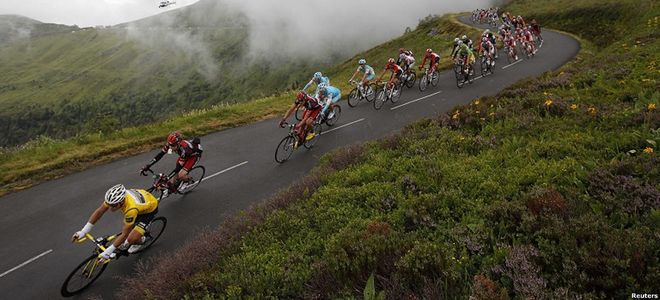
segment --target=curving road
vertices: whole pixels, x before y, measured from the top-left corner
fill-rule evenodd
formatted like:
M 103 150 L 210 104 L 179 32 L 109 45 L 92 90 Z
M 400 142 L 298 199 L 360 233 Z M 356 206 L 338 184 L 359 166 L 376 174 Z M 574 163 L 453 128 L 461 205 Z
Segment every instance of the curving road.
M 342 100 L 343 114 L 333 130 L 325 132 L 312 150 L 300 149 L 294 153 L 289 161 L 281 165 L 274 162 L 274 150 L 286 131 L 277 127 L 277 120 L 273 119 L 208 135 L 201 138 L 206 153 L 201 163 L 206 166 L 208 179 L 189 195 L 168 197 L 161 205 L 159 213 L 169 218 L 167 229 L 159 241 L 146 253 L 121 259 L 112 263 L 98 281 L 78 298 L 85 299 L 99 295 L 109 300 L 118 283 L 112 277 L 130 275 L 136 262 L 155 255 L 172 251 L 185 243 L 200 229 L 218 226 L 224 218 L 266 198 L 308 172 L 323 154 L 335 148 L 381 137 L 423 117 L 430 117 L 466 103 L 477 97 L 493 95 L 519 80 L 558 68 L 574 57 L 579 50 L 579 43 L 569 36 L 546 30 L 543 35 L 545 42 L 535 58 L 507 66 L 504 54 L 500 58 L 494 75 L 481 78 L 459 90 L 452 73 L 442 72 L 438 87 L 430 87 L 422 94 L 416 87 L 405 90 L 400 100 L 394 105 L 388 101 L 380 111 L 375 111 L 370 103 L 362 102 L 357 108 L 351 108 Z M 152 158 L 155 152 L 150 152 L 100 166 L 0 198 L 0 233 L 2 245 L 0 249 L 0 297 L 8 299 L 58 299 L 61 284 L 70 271 L 91 252 L 90 244 L 74 245 L 69 242 L 70 235 L 84 225 L 89 215 L 100 203 L 107 188 L 119 182 L 131 187 L 147 187 L 152 183 L 150 178 L 138 176 L 137 169 Z M 97 235 L 116 233 L 121 223 L 119 214 L 108 214 L 95 227 L 92 233 Z M 166 172 L 173 166 L 174 157 L 168 156 L 155 166 L 154 170 Z

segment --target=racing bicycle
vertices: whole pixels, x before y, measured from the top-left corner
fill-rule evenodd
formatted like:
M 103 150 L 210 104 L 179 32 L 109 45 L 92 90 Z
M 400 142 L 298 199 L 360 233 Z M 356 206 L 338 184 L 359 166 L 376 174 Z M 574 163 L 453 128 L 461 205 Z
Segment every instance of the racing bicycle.
M 374 102 L 374 107 L 377 111 L 383 106 L 385 102 L 390 101 L 395 104 L 399 99 L 401 95 L 402 87 L 401 83 L 394 84 L 390 84 L 387 82 L 379 82 L 378 85 L 383 85 L 379 89 L 376 95 Z
M 349 83 L 356 86 L 348 95 L 348 105 L 351 107 L 356 107 L 363 99 L 369 102 L 373 101 L 376 95 L 376 91 L 377 87 L 375 83 L 371 83 L 365 86 L 360 82 L 354 80 Z
M 150 169 L 144 170 L 152 174 L 154 181 L 151 187 L 146 190 L 155 195 L 159 201 L 171 195 L 168 183 L 172 178 L 176 176 L 176 170 L 174 170 L 167 175 L 160 173 L 157 174 Z M 205 173 L 205 166 L 199 165 L 192 168 L 188 173 L 189 179 L 187 182 L 183 181 L 179 181 L 176 186 L 175 194 L 186 194 L 192 191 L 203 181 Z M 145 172 L 140 174 L 146 176 Z
M 315 145 L 322 132 L 322 127 L 320 123 L 314 122 L 312 126 L 312 130 L 313 134 L 310 139 L 307 139 L 307 132 L 303 135 L 305 140 L 301 141 L 297 131 L 295 124 L 287 124 L 289 129 L 289 133 L 281 140 L 276 149 L 275 154 L 275 158 L 276 162 L 281 163 L 287 161 L 295 150 L 302 144 L 305 148 L 310 149 Z
M 118 234 L 94 238 L 91 234 L 87 233 L 84 237 L 75 242 L 82 243 L 86 241 L 93 242 L 95 246 L 91 255 L 81 262 L 66 278 L 61 288 L 61 295 L 64 297 L 70 297 L 81 292 L 95 282 L 104 271 L 110 261 L 100 262 L 99 256 L 112 242 L 118 235 Z M 117 259 L 122 256 L 127 256 L 139 253 L 144 251 L 154 244 L 162 234 L 167 224 L 167 218 L 160 216 L 153 219 L 146 228 L 144 235 L 146 239 L 139 249 L 131 254 L 126 250 L 117 250 L 113 255 L 112 259 Z
M 458 88 L 462 88 L 466 83 L 472 84 L 473 80 L 472 75 L 472 70 L 473 68 L 466 62 L 467 58 L 460 58 L 459 60 L 455 62 L 455 66 L 454 69 L 456 73 L 457 86 Z M 458 69 L 457 67 L 456 65 L 458 65 Z
M 430 72 L 430 68 L 426 67 L 424 73 L 420 79 L 419 84 L 419 90 L 423 92 L 428 86 L 430 84 L 435 87 L 438 84 L 439 80 L 439 74 L 438 72 L 434 67 L 433 72 Z

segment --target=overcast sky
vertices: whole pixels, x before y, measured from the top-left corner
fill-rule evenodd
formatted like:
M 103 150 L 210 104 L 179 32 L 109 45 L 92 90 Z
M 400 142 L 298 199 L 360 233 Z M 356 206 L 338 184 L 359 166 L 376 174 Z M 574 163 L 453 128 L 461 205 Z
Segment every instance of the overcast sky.
M 161 0 L 0 0 L 0 15 L 5 14 L 16 14 L 25 16 L 42 22 L 84 26 L 105 25 L 112 25 L 138 19 L 152 15 L 157 14 L 166 10 L 191 4 L 199 0 L 177 0 L 177 6 L 163 9 L 157 7 Z

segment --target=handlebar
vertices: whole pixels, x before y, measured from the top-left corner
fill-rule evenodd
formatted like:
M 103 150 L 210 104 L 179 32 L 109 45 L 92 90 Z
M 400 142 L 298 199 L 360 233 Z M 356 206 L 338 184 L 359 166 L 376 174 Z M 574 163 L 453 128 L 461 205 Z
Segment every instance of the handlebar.
M 103 245 L 93 237 L 90 233 L 86 233 L 84 237 L 80 238 L 77 240 L 75 242 L 80 244 L 88 240 L 91 241 L 99 248 L 103 251 L 107 250 L 105 249 L 107 248 Z M 115 239 L 117 235 L 113 235 L 106 238 L 104 239 L 109 242 Z

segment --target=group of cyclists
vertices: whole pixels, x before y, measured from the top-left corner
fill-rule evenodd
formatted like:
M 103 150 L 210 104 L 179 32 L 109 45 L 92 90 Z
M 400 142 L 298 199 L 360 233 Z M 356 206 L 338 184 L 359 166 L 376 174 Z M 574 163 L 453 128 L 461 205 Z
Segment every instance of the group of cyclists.
M 122 231 L 108 248 L 99 254 L 99 261 L 106 262 L 112 258 L 115 251 L 126 251 L 131 254 L 145 242 L 145 230 L 158 211 L 159 199 L 145 189 L 129 189 L 120 183 L 106 191 L 103 203 L 93 212 L 84 226 L 72 235 L 72 242 L 84 238 L 91 230 L 96 222 L 108 211 L 120 211 L 124 214 Z M 286 112 L 279 123 L 280 127 L 284 127 L 289 117 L 300 108 L 305 108 L 301 121 L 293 125 L 299 141 L 295 144 L 314 138 L 315 133 L 311 130 L 314 122 L 320 114 L 329 119 L 333 119 L 334 107 L 341 98 L 342 94 L 340 89 L 331 85 L 330 79 L 321 72 L 316 72 L 305 86 L 296 94 L 295 101 Z M 178 157 L 172 178 L 166 184 L 163 193 L 173 193 L 183 185 L 195 185 L 195 180 L 187 175 L 201 157 L 203 150 L 198 138 L 186 139 L 178 132 L 173 132 L 168 135 L 165 143 L 155 157 L 140 170 L 140 174 L 147 175 L 147 171 L 167 153 L 177 153 Z M 388 59 L 380 74 L 363 58 L 359 59 L 357 68 L 350 78 L 349 83 L 356 83 L 358 87 L 364 89 L 374 82 L 381 82 L 385 76 L 389 74 L 385 87 L 400 86 L 413 71 L 416 60 L 411 49 L 400 48 L 397 55 Z M 455 38 L 450 56 L 455 65 L 462 65 L 467 67 L 470 74 L 474 72 L 474 65 L 477 53 L 493 66 L 497 57 L 497 36 L 487 28 L 480 37 L 476 45 L 467 35 Z M 515 52 L 517 43 L 521 43 L 525 47 L 531 47 L 530 53 L 536 53 L 535 41 L 540 39 L 540 28 L 534 19 L 528 25 L 521 16 L 511 16 L 508 12 L 502 14 L 501 20 L 502 24 L 499 28 L 499 37 L 503 42 L 508 53 Z M 438 70 L 440 55 L 429 47 L 423 55 L 423 60 L 417 69 L 422 70 L 428 63 L 427 74 L 432 74 Z M 498 19 L 498 8 L 473 11 L 473 19 L 478 20 Z M 316 89 L 310 94 L 311 88 L 315 85 Z M 354 81 L 358 77 L 359 82 Z
M 117 184 L 109 189 L 105 194 L 104 200 L 98 208 L 92 213 L 87 222 L 81 229 L 73 234 L 72 241 L 77 241 L 85 237 L 92 229 L 94 225 L 108 210 L 112 212 L 121 211 L 123 215 L 123 224 L 121 232 L 106 249 L 99 254 L 99 261 L 104 264 L 116 255 L 115 251 L 125 251 L 130 254 L 138 251 L 146 241 L 145 232 L 148 226 L 157 214 L 159 201 L 152 193 L 144 189 L 130 189 L 121 184 Z M 146 176 L 146 172 L 166 154 L 175 152 L 178 156 L 173 173 L 174 175 L 166 184 L 164 188 L 164 194 L 173 193 L 178 189 L 182 189 L 182 185 L 191 185 L 196 183 L 194 179 L 187 175 L 200 159 L 203 151 L 199 138 L 186 139 L 176 130 L 168 135 L 165 143 L 155 157 L 140 170 L 140 174 Z

